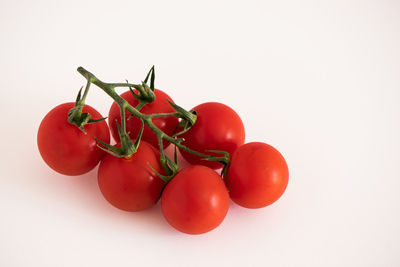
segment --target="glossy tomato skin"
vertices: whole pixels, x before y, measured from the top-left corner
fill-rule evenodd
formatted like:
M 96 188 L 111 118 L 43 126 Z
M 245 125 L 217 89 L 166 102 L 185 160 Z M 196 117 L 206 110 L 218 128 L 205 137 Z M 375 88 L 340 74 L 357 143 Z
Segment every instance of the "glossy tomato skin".
M 243 145 L 236 150 L 232 157 L 225 177 L 227 186 L 230 192 L 230 196 L 233 201 L 239 205 L 248 208 L 261 208 L 270 205 L 280 198 L 286 188 L 288 183 L 289 173 L 287 164 L 280 152 L 273 147 L 267 144 L 259 142 L 251 142 Z
M 159 161 L 159 152 L 149 144 L 142 140 L 137 151 L 129 158 L 120 158 L 107 154 L 100 163 L 98 171 L 98 184 L 101 191 L 106 200 L 114 206 L 122 210 L 129 211 L 140 211 L 152 207 L 160 197 L 164 182 L 152 171 L 151 167 L 159 173 L 163 173 L 161 165 Z
M 51 110 L 43 119 L 39 127 L 37 138 L 37 142 L 40 154 L 49 167 L 62 174 L 71 176 L 84 174 L 94 168 L 98 163 L 105 153 L 97 147 L 97 143 L 95 137 L 109 144 L 110 138 L 109 129 L 105 121 L 84 125 L 86 134 L 77 127 L 68 122 L 68 111 L 74 107 L 74 103 L 64 103 Z M 91 114 L 93 119 L 99 119 L 103 116 L 89 105 L 84 105 L 82 112 Z
M 207 102 L 199 105 L 193 108 L 197 114 L 197 120 L 190 130 L 180 136 L 186 140 L 182 144 L 194 150 L 208 154 L 213 154 L 205 151 L 207 150 L 219 150 L 229 152 L 231 156 L 238 147 L 244 143 L 245 137 L 245 130 L 242 121 L 237 113 L 229 107 L 223 104 L 215 102 Z M 200 164 L 214 169 L 223 168 L 222 164 L 212 161 L 206 161 L 195 155 L 180 149 L 180 152 L 187 161 L 192 164 Z
M 181 232 L 189 234 L 201 234 L 210 231 L 220 225 L 227 213 L 229 206 L 229 194 L 223 181 L 219 175 L 213 170 L 207 167 L 199 165 L 193 165 L 183 169 L 168 183 L 163 192 L 161 199 L 162 212 L 169 224 Z
M 169 96 L 161 90 L 155 89 L 154 92 L 156 97 L 154 102 L 146 104 L 140 111 L 145 114 L 168 113 L 176 112 L 168 102 L 167 99 L 173 102 Z M 152 120 L 155 125 L 161 130 L 170 136 L 174 134 L 175 129 L 178 123 L 178 118 L 174 117 L 160 117 Z M 109 123 L 112 135 L 117 142 L 119 141 L 116 119 L 121 126 L 120 108 L 116 102 L 114 102 L 111 107 L 109 113 Z M 134 116 L 129 119 L 131 113 L 127 112 L 125 113 L 126 120 L 126 129 L 132 139 L 136 139 L 142 124 L 140 120 Z M 143 132 L 142 139 L 149 143 L 158 149 L 158 141 L 156 135 L 146 125 Z M 130 91 L 122 93 L 121 95 L 131 106 L 136 107 L 139 103 L 137 99 L 133 97 Z M 166 148 L 170 143 L 164 140 L 163 141 L 163 147 Z

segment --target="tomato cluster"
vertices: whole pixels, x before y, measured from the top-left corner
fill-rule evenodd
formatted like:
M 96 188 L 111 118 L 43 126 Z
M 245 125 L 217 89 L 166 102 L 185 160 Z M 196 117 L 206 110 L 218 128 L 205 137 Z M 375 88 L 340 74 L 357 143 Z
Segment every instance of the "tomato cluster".
M 244 125 L 238 114 L 230 107 L 221 103 L 209 102 L 198 105 L 188 112 L 178 108 L 167 94 L 160 90 L 144 86 L 145 92 L 152 90 L 153 99 L 144 101 L 140 92 L 132 90 L 126 92 L 115 98 L 109 112 L 108 125 L 94 108 L 81 102 L 61 104 L 49 112 L 43 119 L 39 127 L 37 138 L 38 147 L 43 160 L 54 170 L 65 175 L 81 175 L 91 170 L 100 162 L 98 169 L 98 185 L 105 199 L 114 206 L 125 211 L 139 211 L 152 207 L 160 199 L 162 212 L 167 222 L 179 231 L 190 234 L 200 234 L 208 232 L 221 224 L 227 214 L 231 199 L 238 205 L 251 209 L 264 207 L 273 203 L 283 194 L 288 183 L 288 167 L 284 158 L 276 149 L 267 144 L 259 142 L 244 143 L 245 139 Z M 178 147 L 181 154 L 191 165 L 182 169 L 168 167 L 175 164 L 166 158 L 162 150 L 172 143 Z M 111 90 L 109 84 L 92 82 L 107 92 Z M 127 138 L 131 153 L 121 154 L 127 146 Z M 115 146 L 110 145 L 110 132 L 116 142 Z M 189 115 L 196 119 L 188 123 L 187 119 Z M 222 168 L 221 176 L 215 171 Z M 123 113 L 127 109 L 136 111 Z

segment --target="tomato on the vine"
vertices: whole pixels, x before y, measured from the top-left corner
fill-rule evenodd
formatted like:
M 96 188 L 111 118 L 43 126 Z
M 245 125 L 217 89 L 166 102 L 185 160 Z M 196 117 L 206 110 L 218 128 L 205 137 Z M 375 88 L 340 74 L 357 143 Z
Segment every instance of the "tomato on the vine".
M 103 158 L 99 166 L 98 173 L 98 184 L 101 191 L 106 200 L 114 206 L 122 210 L 129 211 L 137 211 L 149 208 L 155 204 L 159 198 L 164 185 L 164 181 L 156 175 L 152 168 L 159 173 L 164 173 L 159 160 L 159 152 L 149 144 L 144 141 L 141 141 L 137 151 L 131 157 L 118 157 L 108 154 Z
M 140 111 L 145 114 L 170 113 L 174 113 L 175 111 L 173 107 L 169 104 L 167 100 L 173 102 L 169 96 L 161 90 L 155 89 L 154 91 L 155 97 L 154 101 L 145 105 Z M 173 135 L 178 122 L 178 118 L 171 116 L 163 117 L 155 118 L 152 120 L 155 126 L 156 126 L 161 130 L 168 135 Z M 112 135 L 116 141 L 119 141 L 118 131 L 116 121 L 121 125 L 121 119 L 120 108 L 115 101 L 110 108 L 108 119 Z M 131 117 L 130 112 L 125 112 L 126 122 L 126 130 L 131 138 L 136 139 L 142 124 L 141 120 L 135 117 Z M 154 146 L 154 147 L 159 148 L 158 139 L 151 129 L 145 126 L 143 132 L 142 139 Z M 132 106 L 136 107 L 140 102 L 134 97 L 130 91 L 127 91 L 120 95 Z M 163 141 L 163 147 L 166 148 L 170 143 L 164 140 Z
M 215 150 L 226 151 L 231 155 L 238 147 L 244 143 L 245 137 L 245 130 L 242 121 L 237 113 L 232 109 L 226 105 L 214 102 L 207 102 L 194 107 L 192 110 L 196 111 L 197 117 L 195 124 L 185 133 L 179 136 L 185 140 L 181 143 L 191 149 L 204 153 L 218 155 L 218 154 L 207 152 L 207 150 Z M 200 157 L 180 149 L 180 152 L 185 159 L 190 163 L 204 165 L 213 169 L 222 168 L 223 164 L 213 161 L 208 161 L 204 160 Z
M 261 208 L 271 204 L 280 198 L 287 186 L 289 174 L 287 163 L 281 153 L 273 147 L 267 144 L 259 142 L 254 142 L 241 145 L 233 154 L 225 177 L 227 186 L 229 190 L 231 199 L 236 203 L 247 208 Z
M 104 151 L 98 148 L 96 138 L 100 139 L 104 142 L 109 143 L 110 139 L 109 129 L 106 122 L 102 121 L 94 123 L 86 124 L 84 126 L 85 133 L 75 125 L 68 122 L 68 112 L 74 107 L 75 103 L 64 103 L 53 108 L 43 119 L 39 127 L 37 138 L 37 142 L 40 154 L 49 167 L 58 172 L 65 175 L 81 175 L 93 169 L 104 155 Z M 89 105 L 84 105 L 82 112 L 91 114 L 91 119 L 99 119 L 103 116 Z
M 192 234 L 201 234 L 210 231 L 220 225 L 227 213 L 229 206 L 229 195 L 225 185 L 221 177 L 213 170 L 207 167 L 198 165 L 192 165 L 181 170 L 166 186 L 162 194 L 161 200 L 162 212 L 168 223 L 178 230 L 185 233 Z
M 64 175 L 79 175 L 88 172 L 100 162 L 97 175 L 99 189 L 104 197 L 112 206 L 125 211 L 139 211 L 153 207 L 161 197 L 161 210 L 167 222 L 178 231 L 189 234 L 202 234 L 213 230 L 222 223 L 228 211 L 231 199 L 237 204 L 247 208 L 260 208 L 270 205 L 279 199 L 287 188 L 289 176 L 288 166 L 280 152 L 270 145 L 259 142 L 245 143 L 245 131 L 243 123 L 238 114 L 229 106 L 215 102 L 207 102 L 194 107 L 190 112 L 173 103 L 172 99 L 164 92 L 154 88 L 155 73 L 153 65 L 141 85 L 103 82 L 81 66 L 77 70 L 88 81 L 82 96 L 82 87 L 74 103 L 61 104 L 50 111 L 43 119 L 38 129 L 37 142 L 40 154 L 45 162 L 54 170 Z M 110 107 L 108 120 L 110 128 L 99 113 L 93 108 L 84 104 L 91 84 L 97 85 L 116 101 Z M 125 117 L 121 122 L 120 98 L 113 90 L 117 87 L 134 87 L 142 93 L 128 91 L 120 95 L 124 100 L 122 106 L 133 113 L 123 110 Z M 180 170 L 177 161 L 176 146 L 183 157 L 192 165 Z M 165 156 L 162 150 L 168 146 L 170 141 L 175 145 L 174 159 Z M 223 168 L 223 179 L 212 169 Z M 110 145 L 110 129 L 117 145 Z M 155 100 L 150 103 L 144 99 L 146 94 L 151 99 Z M 142 91 L 142 87 L 153 91 Z M 133 112 L 135 107 L 141 112 Z M 146 84 L 150 78 L 150 85 Z

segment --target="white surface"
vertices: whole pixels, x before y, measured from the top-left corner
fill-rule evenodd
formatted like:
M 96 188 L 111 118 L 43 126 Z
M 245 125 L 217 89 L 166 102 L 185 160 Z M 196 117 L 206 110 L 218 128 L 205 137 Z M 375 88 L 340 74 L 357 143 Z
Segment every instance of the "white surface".
M 296 266 L 399 266 L 400 184 L 400 1 L 138 1 L 20 1 L 2 0 L 0 4 L 0 61 L 2 125 L 0 135 L 2 141 L 0 191 L 0 266 Z M 106 81 L 141 81 L 152 63 L 156 65 L 157 87 L 165 90 L 177 102 L 188 109 L 204 101 L 221 101 L 231 106 L 242 116 L 247 132 L 247 141 L 264 141 L 278 148 L 287 159 L 290 169 L 290 183 L 282 199 L 270 207 L 259 210 L 246 210 L 233 204 L 223 224 L 215 230 L 202 236 L 184 235 L 171 228 L 162 218 L 159 207 L 140 213 L 126 213 L 113 208 L 102 197 L 96 185 L 96 171 L 81 177 L 66 177 L 53 172 L 42 161 L 36 148 L 36 132 L 42 118 L 54 105 L 73 100 L 84 79 L 75 71 L 80 64 Z M 112 100 L 93 86 L 87 101 L 105 115 Z

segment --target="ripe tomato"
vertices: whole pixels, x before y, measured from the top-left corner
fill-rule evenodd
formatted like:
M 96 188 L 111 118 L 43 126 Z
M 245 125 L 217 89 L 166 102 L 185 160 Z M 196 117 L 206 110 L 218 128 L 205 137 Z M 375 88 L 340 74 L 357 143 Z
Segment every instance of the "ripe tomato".
M 232 109 L 224 104 L 213 102 L 207 102 L 199 105 L 193 108 L 197 114 L 197 120 L 190 130 L 179 136 L 186 140 L 181 143 L 191 149 L 208 154 L 214 154 L 209 152 L 205 150 L 220 150 L 228 152 L 232 155 L 232 154 L 238 147 L 244 143 L 245 137 L 245 132 L 243 123 L 237 113 Z M 203 160 L 199 157 L 195 155 L 180 149 L 180 152 L 185 159 L 190 163 L 204 165 L 214 169 L 223 167 L 221 163 Z
M 154 92 L 156 97 L 154 102 L 146 104 L 140 111 L 145 114 L 167 113 L 171 113 L 175 112 L 174 108 L 168 103 L 167 99 L 173 102 L 169 96 L 161 90 L 155 89 Z M 173 135 L 179 119 L 175 117 L 160 117 L 153 119 L 153 123 L 161 130 L 168 135 Z M 116 141 L 119 141 L 119 136 L 117 128 L 116 119 L 121 126 L 120 108 L 115 101 L 111 107 L 109 113 L 109 123 L 112 135 Z M 136 139 L 140 130 L 142 123 L 139 119 L 133 116 L 129 120 L 130 113 L 126 111 L 126 130 L 132 139 Z M 146 141 L 155 147 L 159 148 L 157 137 L 146 125 L 143 132 L 142 139 Z M 135 99 L 129 90 L 121 95 L 128 103 L 134 107 L 139 103 L 137 99 Z M 163 141 L 163 147 L 166 148 L 170 143 L 164 140 Z
M 231 199 L 238 204 L 247 208 L 261 208 L 271 204 L 277 200 L 284 192 L 287 186 L 289 173 L 287 164 L 283 156 L 274 148 L 268 144 L 257 142 L 251 142 L 243 145 L 236 150 L 233 155 L 230 162 L 225 179 L 230 193 Z
M 74 103 L 64 103 L 51 110 L 43 119 L 39 127 L 37 138 L 37 142 L 40 154 L 49 167 L 62 174 L 69 175 L 81 175 L 93 169 L 104 155 L 104 151 L 98 148 L 95 137 L 107 143 L 111 140 L 108 127 L 105 121 L 84 125 L 85 133 L 76 126 L 68 122 L 68 111 L 74 107 Z M 91 114 L 92 119 L 100 119 L 102 116 L 95 109 L 88 105 L 84 105 L 82 112 Z
M 222 222 L 225 217 L 229 207 L 229 194 L 223 181 L 217 173 L 208 167 L 197 165 L 193 165 L 183 169 L 168 183 L 163 192 L 161 199 L 162 212 L 168 223 L 178 230 L 188 234 L 201 234 L 210 231 L 218 226 Z
M 155 204 L 160 196 L 164 183 L 153 171 L 151 167 L 159 173 L 163 173 L 162 167 L 159 161 L 159 152 L 150 145 L 142 140 L 137 151 L 137 152 L 128 158 L 120 158 L 107 154 L 100 163 L 98 171 L 98 184 L 101 191 L 106 200 L 114 206 L 122 210 L 129 211 L 137 211 L 149 208 Z

